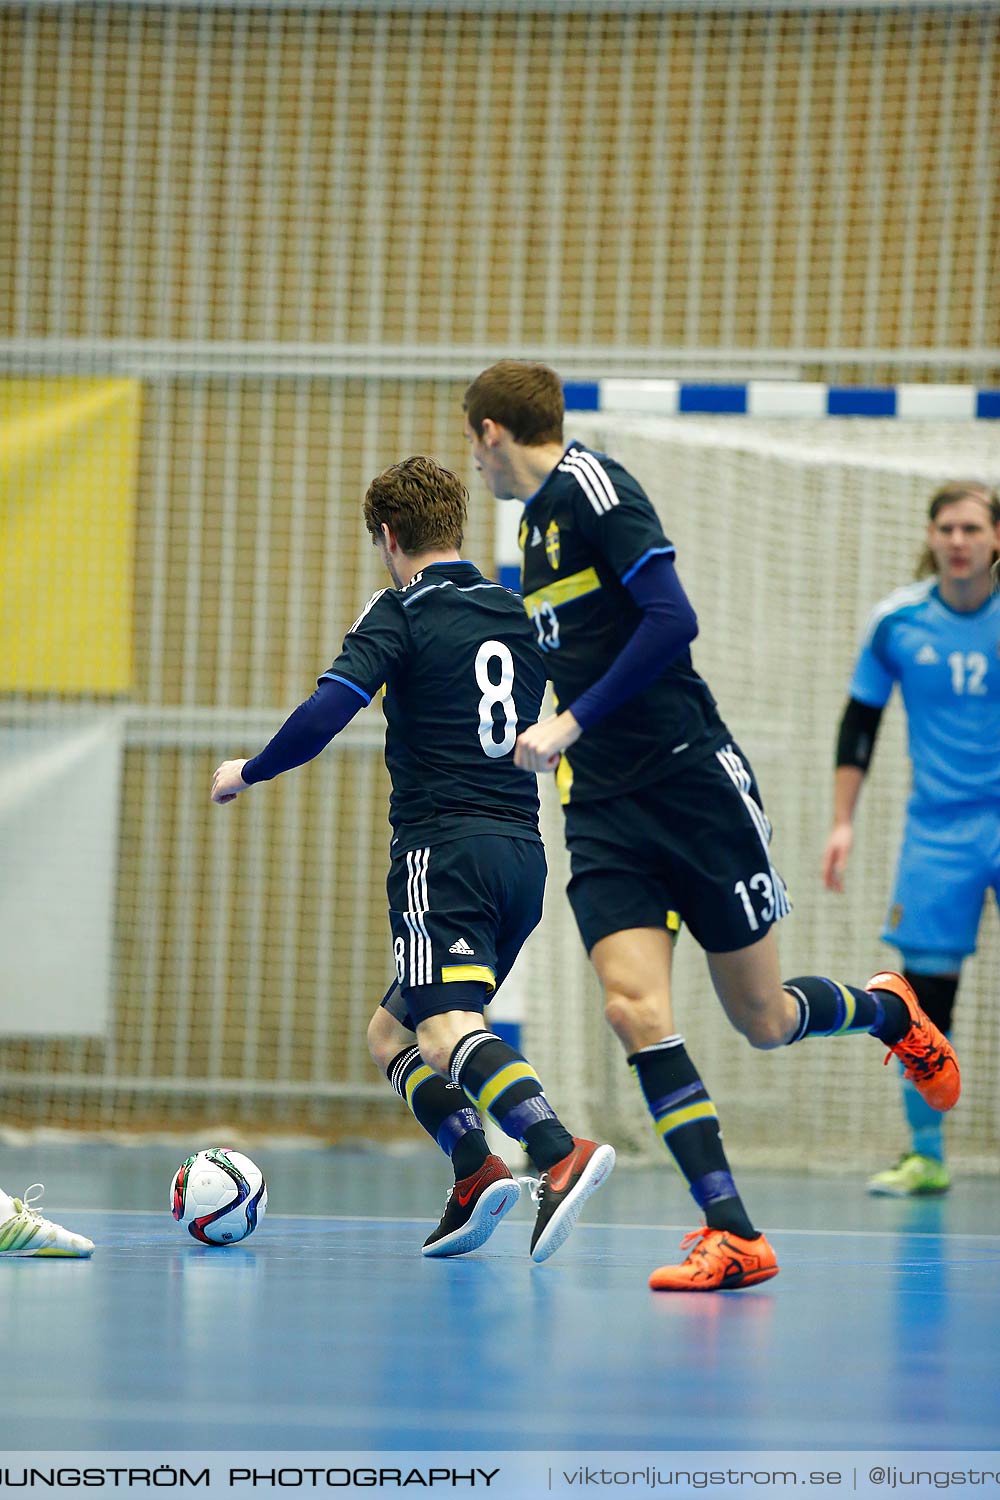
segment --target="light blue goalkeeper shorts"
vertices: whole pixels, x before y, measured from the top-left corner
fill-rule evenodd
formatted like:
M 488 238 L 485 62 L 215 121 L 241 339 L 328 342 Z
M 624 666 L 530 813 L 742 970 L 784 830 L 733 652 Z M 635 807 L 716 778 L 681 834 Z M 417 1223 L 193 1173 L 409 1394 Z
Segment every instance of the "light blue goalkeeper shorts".
M 1000 805 L 971 804 L 945 810 L 909 809 L 887 921 L 880 936 L 900 949 L 917 972 L 951 972 L 959 970 L 962 960 L 974 952 L 985 897 L 991 889 L 1000 904 Z

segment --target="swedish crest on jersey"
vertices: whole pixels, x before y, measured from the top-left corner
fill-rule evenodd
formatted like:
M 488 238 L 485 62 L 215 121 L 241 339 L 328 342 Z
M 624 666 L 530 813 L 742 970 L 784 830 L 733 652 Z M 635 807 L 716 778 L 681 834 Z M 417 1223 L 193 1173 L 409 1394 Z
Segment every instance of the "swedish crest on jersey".
M 560 560 L 560 533 L 558 525 L 554 519 L 549 524 L 545 533 L 545 549 L 548 562 L 553 571 L 558 571 Z

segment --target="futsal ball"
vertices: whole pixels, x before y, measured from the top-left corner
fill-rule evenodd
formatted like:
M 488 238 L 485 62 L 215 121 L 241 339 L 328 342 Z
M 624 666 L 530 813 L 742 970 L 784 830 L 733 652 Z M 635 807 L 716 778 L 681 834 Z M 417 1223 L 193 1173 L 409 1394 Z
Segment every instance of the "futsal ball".
M 186 1159 L 174 1175 L 171 1191 L 171 1210 L 174 1218 L 185 1227 L 192 1237 L 203 1244 L 224 1245 L 237 1243 L 252 1234 L 266 1210 L 267 1191 L 263 1176 L 258 1167 L 245 1154 L 226 1148 L 213 1148 L 200 1151 Z

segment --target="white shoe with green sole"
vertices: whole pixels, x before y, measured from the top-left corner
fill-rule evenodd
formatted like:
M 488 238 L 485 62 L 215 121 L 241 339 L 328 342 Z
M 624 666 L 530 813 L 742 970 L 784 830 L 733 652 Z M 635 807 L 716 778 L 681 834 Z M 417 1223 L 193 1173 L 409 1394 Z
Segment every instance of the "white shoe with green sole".
M 41 1184 L 33 1184 L 25 1192 L 24 1199 L 12 1198 L 0 1191 L 0 1258 L 15 1257 L 80 1258 L 91 1256 L 95 1248 L 93 1242 L 86 1237 L 67 1230 L 43 1217 L 33 1206 L 40 1200 L 43 1189 Z
M 914 1153 L 903 1155 L 895 1166 L 873 1176 L 868 1183 L 868 1193 L 878 1196 L 902 1197 L 928 1195 L 938 1195 L 947 1192 L 950 1186 L 950 1176 L 945 1164 L 934 1158 Z

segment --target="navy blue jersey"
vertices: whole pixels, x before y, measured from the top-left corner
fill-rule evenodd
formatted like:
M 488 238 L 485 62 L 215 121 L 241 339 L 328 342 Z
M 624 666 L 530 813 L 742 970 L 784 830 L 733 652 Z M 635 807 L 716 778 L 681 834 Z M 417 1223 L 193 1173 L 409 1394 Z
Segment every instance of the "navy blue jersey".
M 370 700 L 384 684 L 383 708 L 387 724 L 385 757 L 392 783 L 390 807 L 393 853 L 479 832 L 538 839 L 538 799 L 535 775 L 514 767 L 513 753 L 517 735 L 537 721 L 546 682 L 545 664 L 519 599 L 507 589 L 487 579 L 468 561 L 435 563 L 417 573 L 404 590 L 384 589 L 375 594 L 346 636 L 343 649 L 324 677 L 346 682 Z
M 559 704 L 566 709 L 607 670 L 636 629 L 642 613 L 625 584 L 653 554 L 675 555 L 652 505 L 637 481 L 616 461 L 571 442 L 561 461 L 526 505 L 520 529 L 524 605 L 533 622 Z M 563 803 L 606 797 L 661 780 L 730 739 L 706 683 L 694 669 L 687 649 L 653 681 L 588 731 L 563 757 L 557 776 Z

